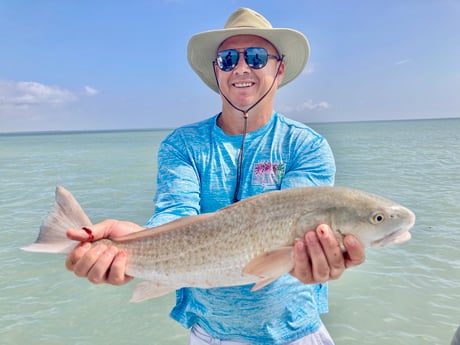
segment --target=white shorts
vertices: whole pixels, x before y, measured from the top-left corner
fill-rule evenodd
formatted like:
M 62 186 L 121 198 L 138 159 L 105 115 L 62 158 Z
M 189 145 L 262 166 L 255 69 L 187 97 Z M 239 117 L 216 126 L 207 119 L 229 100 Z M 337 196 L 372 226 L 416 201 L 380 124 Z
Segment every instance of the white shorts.
M 460 345 L 460 326 L 459 326 L 451 342 L 451 345 Z
M 199 326 L 196 324 L 192 327 L 187 345 L 247 345 L 250 343 L 245 343 L 234 341 L 226 340 L 222 340 L 216 339 L 210 336 Z M 319 330 L 304 337 L 300 339 L 293 341 L 285 345 L 335 345 L 327 330 L 325 326 L 322 324 Z

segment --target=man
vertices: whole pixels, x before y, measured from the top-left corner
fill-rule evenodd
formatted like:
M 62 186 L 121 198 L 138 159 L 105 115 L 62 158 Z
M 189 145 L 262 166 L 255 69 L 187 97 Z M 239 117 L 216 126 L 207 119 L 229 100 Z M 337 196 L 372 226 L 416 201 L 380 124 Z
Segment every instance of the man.
M 152 227 L 185 216 L 211 212 L 250 196 L 272 190 L 306 186 L 333 185 L 335 165 L 331 150 L 324 138 L 303 124 L 288 119 L 273 110 L 273 102 L 277 89 L 291 81 L 301 73 L 308 59 L 309 45 L 304 35 L 292 29 L 276 29 L 261 15 L 249 9 L 236 10 L 229 18 L 224 29 L 205 32 L 192 37 L 188 46 L 188 60 L 194 70 L 204 82 L 222 97 L 222 111 L 210 119 L 177 129 L 162 143 L 159 153 L 157 191 L 155 199 L 155 212 L 147 226 Z M 348 254 L 343 254 L 328 225 L 320 225 L 315 231 L 306 232 L 304 240 L 295 244 L 295 266 L 292 272 L 281 277 L 261 290 L 250 292 L 251 285 L 209 289 L 185 288 L 177 291 L 177 302 L 170 315 L 185 327 L 192 327 L 189 344 L 331 344 L 332 340 L 320 319 L 320 314 L 327 311 L 327 280 L 339 278 L 346 268 L 364 262 L 364 248 L 351 234 L 343 239 Z M 132 279 L 124 274 L 126 254 L 116 249 L 99 246 L 92 249 L 83 243 L 68 256 L 66 264 L 69 269 L 95 283 L 123 284 Z M 92 227 L 94 239 L 119 236 L 142 228 L 137 224 L 108 220 Z M 80 230 L 68 230 L 68 237 L 82 241 L 88 240 L 88 235 Z

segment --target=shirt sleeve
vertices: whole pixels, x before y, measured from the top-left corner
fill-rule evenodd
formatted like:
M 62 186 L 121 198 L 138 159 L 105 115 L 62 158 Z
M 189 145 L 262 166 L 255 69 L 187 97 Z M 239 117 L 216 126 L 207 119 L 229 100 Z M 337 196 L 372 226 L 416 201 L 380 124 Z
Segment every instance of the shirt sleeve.
M 185 147 L 187 147 L 182 141 L 179 135 L 172 133 L 161 145 L 158 154 L 158 164 L 157 189 L 154 201 L 154 213 L 147 223 L 147 227 L 152 227 L 160 225 L 185 216 L 196 215 L 200 213 L 200 183 L 198 171 L 192 161 L 191 154 Z

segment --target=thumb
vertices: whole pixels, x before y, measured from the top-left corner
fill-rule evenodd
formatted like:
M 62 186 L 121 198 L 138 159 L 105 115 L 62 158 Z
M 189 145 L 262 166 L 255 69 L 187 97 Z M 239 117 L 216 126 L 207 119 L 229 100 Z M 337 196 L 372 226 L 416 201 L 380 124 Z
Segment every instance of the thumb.
M 105 238 L 115 238 L 119 237 L 135 232 L 145 229 L 137 224 L 131 222 L 121 221 L 113 219 L 108 219 L 99 223 L 86 227 L 79 229 L 67 229 L 67 237 L 73 240 L 84 242 L 88 241 L 90 242 L 98 240 Z
M 108 238 L 112 230 L 113 226 L 116 221 L 114 220 L 105 220 L 103 222 L 89 226 L 86 226 L 79 229 L 71 229 L 73 228 L 67 230 L 66 234 L 68 238 L 73 240 L 82 242 L 84 241 L 88 241 L 92 242 L 104 238 Z
M 102 238 L 103 237 L 96 238 L 94 235 L 93 231 L 88 227 L 83 227 L 80 229 L 69 229 L 66 231 L 66 235 L 69 239 L 82 242 L 87 242 L 87 241 L 91 242 L 98 239 Z

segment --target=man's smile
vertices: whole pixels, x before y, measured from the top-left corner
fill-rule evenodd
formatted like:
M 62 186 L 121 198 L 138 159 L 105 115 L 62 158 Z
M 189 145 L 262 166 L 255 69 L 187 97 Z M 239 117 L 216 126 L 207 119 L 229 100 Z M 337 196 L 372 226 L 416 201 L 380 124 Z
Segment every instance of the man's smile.
M 233 86 L 237 88 L 245 88 L 253 86 L 256 83 L 252 82 L 236 82 L 232 83 Z

